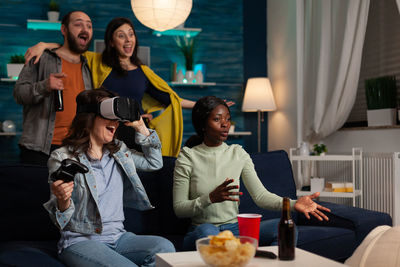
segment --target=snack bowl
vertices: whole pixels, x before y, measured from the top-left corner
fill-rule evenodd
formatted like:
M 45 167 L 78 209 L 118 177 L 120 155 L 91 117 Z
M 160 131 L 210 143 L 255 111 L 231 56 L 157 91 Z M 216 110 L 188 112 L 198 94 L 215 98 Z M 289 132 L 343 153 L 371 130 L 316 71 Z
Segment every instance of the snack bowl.
M 210 266 L 215 267 L 241 267 L 246 265 L 254 256 L 258 245 L 258 241 L 254 238 L 245 236 L 233 236 L 229 239 L 223 238 L 216 238 L 219 236 L 211 236 L 196 240 L 196 248 L 204 262 Z

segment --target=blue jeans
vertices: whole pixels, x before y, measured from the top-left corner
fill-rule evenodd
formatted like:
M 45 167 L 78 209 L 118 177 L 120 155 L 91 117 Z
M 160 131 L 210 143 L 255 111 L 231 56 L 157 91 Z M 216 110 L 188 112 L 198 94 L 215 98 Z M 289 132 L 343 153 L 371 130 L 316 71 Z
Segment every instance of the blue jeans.
M 183 243 L 183 250 L 196 250 L 196 246 L 195 243 L 197 239 L 205 237 L 209 235 L 216 235 L 220 232 L 225 230 L 229 230 L 235 235 L 239 235 L 238 223 L 225 224 L 218 226 L 212 224 L 206 223 L 196 226 L 192 225 L 189 229 L 187 234 L 185 235 Z M 262 246 L 277 245 L 278 237 L 278 225 L 280 220 L 279 218 L 273 219 L 261 221 L 260 228 L 259 245 Z M 298 233 L 296 227 L 295 237 L 295 241 L 297 245 L 297 237 Z
M 175 249 L 172 243 L 166 239 L 158 236 L 140 235 L 136 235 L 127 231 L 119 238 L 115 244 L 108 244 L 89 240 L 80 242 L 72 245 L 63 250 L 59 257 L 62 262 L 68 266 L 94 266 L 116 266 L 120 267 L 125 266 L 155 266 L 155 253 L 175 252 Z

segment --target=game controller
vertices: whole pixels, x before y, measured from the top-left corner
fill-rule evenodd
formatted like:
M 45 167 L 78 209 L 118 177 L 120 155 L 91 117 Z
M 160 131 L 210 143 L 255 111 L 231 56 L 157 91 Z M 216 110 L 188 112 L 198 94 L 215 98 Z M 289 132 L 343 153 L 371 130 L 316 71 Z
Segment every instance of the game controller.
M 87 167 L 81 163 L 75 160 L 69 159 L 66 159 L 62 160 L 61 165 L 58 169 L 57 171 L 53 172 L 52 176 L 51 174 L 51 179 L 54 181 L 59 180 L 63 180 L 64 182 L 68 182 L 73 181 L 76 174 L 79 173 L 86 173 L 89 171 Z

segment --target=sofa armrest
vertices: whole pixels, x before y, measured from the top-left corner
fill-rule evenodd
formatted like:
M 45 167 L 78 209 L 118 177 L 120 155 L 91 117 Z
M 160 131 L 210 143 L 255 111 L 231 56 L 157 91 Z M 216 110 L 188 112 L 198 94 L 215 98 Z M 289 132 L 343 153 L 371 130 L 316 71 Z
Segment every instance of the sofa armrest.
M 365 209 L 353 207 L 348 206 L 339 204 L 327 202 L 322 202 L 318 201 L 318 203 L 330 209 L 332 213 L 324 213 L 329 217 L 329 221 L 324 221 L 322 222 L 313 217 L 309 220 L 303 214 L 299 214 L 299 217 L 297 223 L 300 225 L 329 226 L 334 227 L 340 227 L 350 229 L 356 231 L 357 245 L 360 244 L 365 237 L 371 230 L 380 225 L 387 225 L 392 226 L 392 219 L 389 214 Z

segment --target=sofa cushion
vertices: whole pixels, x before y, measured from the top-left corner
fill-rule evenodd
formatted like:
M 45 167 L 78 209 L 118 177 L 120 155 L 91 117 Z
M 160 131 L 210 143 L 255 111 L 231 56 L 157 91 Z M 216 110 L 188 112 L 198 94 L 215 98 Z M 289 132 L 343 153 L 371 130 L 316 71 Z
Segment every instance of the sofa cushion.
M 292 199 L 297 199 L 296 194 L 296 190 L 291 165 L 287 153 L 282 150 L 277 151 L 272 151 L 267 153 L 255 154 L 251 155 L 258 176 L 263 184 L 269 191 L 277 194 L 283 197 L 286 196 Z M 280 211 L 271 211 L 259 208 L 254 202 L 242 182 L 241 184 L 241 190 L 243 194 L 240 199 L 240 205 L 239 207 L 240 213 L 257 213 L 263 215 L 262 220 L 280 217 Z M 296 213 L 291 213 L 296 222 Z
M 159 181 L 158 176 L 158 170 L 153 172 L 137 172 L 140 178 L 152 205 L 156 208 L 149 210 L 145 211 L 141 211 L 131 208 L 124 208 L 124 212 L 125 218 L 124 225 L 126 230 L 132 232 L 136 234 L 154 234 L 160 231 L 159 223 L 160 217 L 159 213 L 158 204 L 160 200 L 158 192 L 158 186 Z
M 356 246 L 356 239 L 355 232 L 349 229 L 341 228 L 337 227 L 317 226 L 297 226 L 298 232 L 298 242 L 297 247 L 319 255 L 321 256 L 330 258 L 335 260 L 342 261 L 349 257 L 354 250 Z
M 0 245 L 0 266 L 19 266 L 24 267 L 49 266 L 60 267 L 65 266 L 57 259 L 56 242 L 48 241 L 35 241 L 29 242 L 10 242 L 4 243 Z
M 310 219 L 306 218 L 304 214 L 300 213 L 298 215 L 297 225 L 310 226 L 321 226 L 336 227 L 345 228 L 353 231 L 357 230 L 354 224 L 350 219 L 340 216 L 339 216 L 335 213 L 336 211 L 335 206 L 331 205 L 328 206 L 333 207 L 332 208 L 331 212 L 322 212 L 330 219 L 321 221 L 319 220 L 315 217 L 310 215 Z M 322 202 L 317 201 L 317 203 L 322 204 L 320 205 L 327 206 L 327 205 L 324 204 L 328 202 Z
M 0 203 L 4 203 L 0 207 L 0 224 L 1 226 L 0 241 L 21 240 L 57 240 L 59 237 L 59 231 L 51 221 L 47 212 L 42 205 L 49 199 L 50 191 L 49 186 L 47 181 L 48 173 L 47 167 L 32 165 L 12 164 L 0 165 Z
M 173 208 L 173 175 L 175 164 L 176 158 L 172 157 L 163 157 L 164 166 L 158 173 L 158 192 L 161 201 L 158 204 L 160 212 L 160 219 L 161 235 L 185 235 L 190 224 L 190 219 L 186 218 L 185 219 L 179 218 L 175 215 Z
M 151 234 L 178 239 L 176 236 L 185 234 L 190 223 L 190 219 L 181 219 L 176 216 L 173 210 L 172 198 L 173 174 L 176 158 L 172 157 L 163 157 L 163 168 L 154 172 L 142 172 L 138 173 L 153 206 L 155 206 L 154 210 L 144 211 L 138 211 L 130 208 L 125 209 L 125 226 L 128 231 L 131 231 L 137 234 Z

